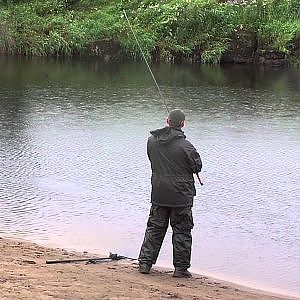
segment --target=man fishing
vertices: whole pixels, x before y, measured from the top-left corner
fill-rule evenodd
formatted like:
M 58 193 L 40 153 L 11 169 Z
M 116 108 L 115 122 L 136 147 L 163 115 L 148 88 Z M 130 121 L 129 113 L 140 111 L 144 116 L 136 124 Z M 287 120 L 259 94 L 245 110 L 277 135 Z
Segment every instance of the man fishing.
M 181 110 L 175 109 L 170 112 L 167 121 L 167 126 L 163 128 L 152 131 L 147 144 L 147 151 L 148 157 L 151 163 L 152 175 L 151 182 L 152 186 L 151 197 L 151 207 L 148 221 L 143 243 L 139 255 L 139 273 L 148 274 L 153 264 L 155 264 L 170 221 L 173 232 L 172 240 L 173 248 L 173 264 L 175 269 L 172 277 L 184 277 L 188 278 L 192 276 L 188 269 L 190 266 L 192 239 L 191 231 L 194 225 L 192 214 L 193 199 L 196 194 L 193 173 L 197 174 L 201 171 L 202 163 L 200 156 L 192 144 L 187 140 L 182 129 L 185 122 L 185 115 Z

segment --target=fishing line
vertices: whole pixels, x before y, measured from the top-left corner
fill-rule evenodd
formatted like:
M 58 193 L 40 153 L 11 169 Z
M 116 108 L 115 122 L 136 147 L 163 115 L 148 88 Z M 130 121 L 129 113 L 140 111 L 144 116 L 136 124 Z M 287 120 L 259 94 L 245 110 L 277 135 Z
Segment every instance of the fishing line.
M 123 12 L 126 19 L 133 35 L 144 60 L 152 77 L 154 82 L 156 86 L 160 96 L 164 104 L 168 114 L 169 114 L 169 109 L 165 99 L 158 84 L 154 75 L 146 58 L 138 40 L 136 35 L 130 22 L 127 16 L 125 9 L 123 9 Z M 196 175 L 199 181 L 200 185 L 203 185 L 203 183 L 198 173 Z
M 165 99 L 158 84 L 156 79 L 154 75 L 146 58 L 142 49 L 135 33 L 128 18 L 125 10 L 123 8 L 123 12 L 126 19 L 133 35 L 140 51 L 145 62 L 151 75 L 156 86 L 160 96 L 163 101 L 163 102 L 168 113 L 169 113 L 169 109 Z

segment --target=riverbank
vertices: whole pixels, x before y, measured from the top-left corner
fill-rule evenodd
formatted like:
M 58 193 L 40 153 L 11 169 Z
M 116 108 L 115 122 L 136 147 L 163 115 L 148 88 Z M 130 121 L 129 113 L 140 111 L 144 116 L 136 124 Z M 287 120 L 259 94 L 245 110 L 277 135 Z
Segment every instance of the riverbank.
M 82 253 L 44 247 L 33 243 L 0 238 L 0 299 L 130 299 L 163 299 L 167 298 L 186 299 L 213 299 L 232 300 L 247 299 L 268 300 L 291 299 L 287 297 L 272 295 L 257 290 L 253 290 L 218 280 L 195 274 L 192 279 L 176 279 L 172 277 L 172 270 L 154 268 L 148 276 L 138 273 L 137 264 L 129 261 L 123 261 L 94 264 L 77 263 L 65 264 L 46 264 L 45 260 L 90 257 L 87 253 Z
M 66 56 L 91 55 L 96 56 L 106 61 L 130 59 L 141 59 L 141 54 L 131 30 L 135 32 L 146 56 L 152 61 L 205 63 L 214 64 L 222 63 L 253 64 L 272 66 L 300 65 L 300 6 L 298 0 L 252 0 L 229 0 L 225 1 L 209 0 L 189 1 L 185 0 L 151 1 L 105 1 L 101 2 L 86 0 L 57 0 L 37 1 L 29 0 L 27 1 L 0 1 L 0 53 L 34 56 Z M 125 17 L 125 11 L 128 16 L 129 23 Z

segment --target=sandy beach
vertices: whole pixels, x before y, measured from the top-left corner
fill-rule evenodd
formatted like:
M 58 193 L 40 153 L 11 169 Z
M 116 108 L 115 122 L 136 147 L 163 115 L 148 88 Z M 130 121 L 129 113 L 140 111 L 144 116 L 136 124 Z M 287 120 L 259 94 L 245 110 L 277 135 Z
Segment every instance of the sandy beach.
M 284 296 L 273 295 L 257 290 L 253 290 L 245 287 L 195 274 L 189 279 L 176 279 L 172 277 L 172 270 L 163 269 L 154 267 L 149 276 L 138 273 L 137 263 L 127 260 L 116 261 L 93 264 L 82 262 L 62 264 L 46 264 L 46 260 L 65 259 L 73 259 L 91 257 L 91 254 L 75 252 L 44 247 L 36 244 L 12 239 L 0 238 L 0 257 L 1 261 L 0 272 L 0 299 L 123 299 L 226 299 L 230 300 L 249 299 L 265 300 L 292 299 Z

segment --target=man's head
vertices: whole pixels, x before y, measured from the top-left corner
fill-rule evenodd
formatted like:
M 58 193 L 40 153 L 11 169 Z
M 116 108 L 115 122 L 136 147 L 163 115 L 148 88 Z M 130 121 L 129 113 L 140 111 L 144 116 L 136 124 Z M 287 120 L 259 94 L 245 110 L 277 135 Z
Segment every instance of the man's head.
M 168 123 L 169 127 L 178 128 L 182 128 L 184 125 L 185 118 L 185 114 L 180 110 L 179 109 L 175 109 L 170 112 L 167 121 L 167 125 Z

